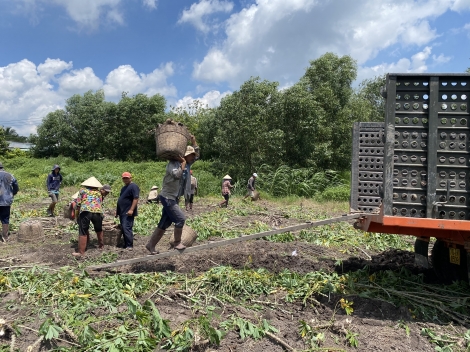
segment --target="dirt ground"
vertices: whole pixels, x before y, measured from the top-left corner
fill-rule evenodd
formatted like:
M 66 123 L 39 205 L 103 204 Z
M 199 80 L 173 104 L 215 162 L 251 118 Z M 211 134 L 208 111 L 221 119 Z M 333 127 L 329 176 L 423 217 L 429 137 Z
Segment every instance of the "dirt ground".
M 411 318 L 409 310 L 383 301 L 359 297 L 349 297 L 354 303 L 354 314 L 348 316 L 335 308 L 340 297 L 331 296 L 327 297 L 319 296 L 317 305 L 288 304 L 282 301 L 266 305 L 265 310 L 256 314 L 266 319 L 280 331 L 275 335 L 294 350 L 299 351 L 307 350 L 306 344 L 299 336 L 298 320 L 303 320 L 314 326 L 326 325 L 334 318 L 335 322 L 325 332 L 324 351 L 434 351 L 436 345 L 431 344 L 428 338 L 421 335 L 421 329 L 427 327 L 438 333 L 452 329 L 454 334 L 465 332 L 467 328 L 459 326 L 440 325 L 425 321 L 417 321 Z M 273 272 L 279 272 L 285 269 L 302 274 L 320 270 L 340 273 L 361 269 L 367 264 L 372 272 L 387 269 L 396 270 L 405 267 L 415 274 L 423 274 L 427 282 L 435 282 L 436 278 L 431 270 L 414 266 L 414 253 L 393 249 L 378 253 L 358 253 L 353 258 L 339 250 L 302 242 L 276 243 L 260 239 L 155 261 L 150 261 L 116 268 L 117 272 L 163 272 L 168 270 L 183 273 L 202 273 L 213 267 L 222 265 L 237 268 L 264 268 Z M 77 267 L 77 262 L 70 254 L 75 250 L 77 234 L 62 230 L 71 221 L 57 216 L 56 218 L 38 218 L 46 229 L 46 238 L 40 243 L 19 243 L 14 232 L 9 243 L 0 245 L 0 267 L 26 267 L 36 264 L 57 268 L 64 266 Z M 234 332 L 230 332 L 218 347 L 201 345 L 195 350 L 232 352 L 239 351 L 267 352 L 284 351 L 289 349 L 273 338 L 267 337 L 260 340 L 242 339 Z M 173 302 L 185 303 L 184 299 L 175 294 L 170 297 L 173 301 L 162 299 L 155 302 L 163 317 L 175 324 L 193 317 L 193 312 Z M 134 241 L 134 252 L 106 245 L 105 253 L 116 253 L 118 260 L 147 256 L 144 246 L 149 237 L 136 234 Z M 301 223 L 294 219 L 278 219 L 271 217 L 261 216 L 257 218 L 232 219 L 232 226 L 250 221 L 276 222 L 276 226 L 287 226 Z M 239 316 L 254 319 L 253 311 L 227 304 L 218 312 L 223 317 L 236 312 Z M 359 348 L 351 347 L 344 343 L 346 330 L 358 333 Z M 192 212 L 187 213 L 189 218 L 208 211 L 214 211 L 213 207 L 196 203 Z M 34 331 L 23 331 L 21 346 L 27 346 L 38 337 Z M 93 240 L 87 251 L 87 257 L 92 259 L 103 255 L 97 248 L 95 238 L 92 234 Z M 168 243 L 165 237 L 157 248 L 161 251 L 168 251 Z M 4 302 L 15 302 L 14 293 L 0 298 Z M 403 322 L 409 327 L 409 336 L 404 332 Z M 0 306 L 0 318 L 8 312 Z M 101 272 L 96 275 L 112 275 L 113 271 Z M 49 350 L 48 345 L 42 345 L 41 351 Z M 339 258 L 342 266 L 336 264 Z M 292 256 L 294 250 L 298 255 Z

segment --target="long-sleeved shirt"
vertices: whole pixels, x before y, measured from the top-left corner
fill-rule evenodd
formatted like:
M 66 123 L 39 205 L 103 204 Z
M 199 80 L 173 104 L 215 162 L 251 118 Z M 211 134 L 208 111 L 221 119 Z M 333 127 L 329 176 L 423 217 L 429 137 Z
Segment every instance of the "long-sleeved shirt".
M 149 200 L 154 200 L 158 198 L 158 191 L 156 190 L 151 190 L 149 193 L 148 197 L 146 198 Z
M 255 177 L 253 176 L 249 178 L 247 185 L 248 190 L 253 191 L 255 190 Z
M 47 190 L 50 192 L 58 192 L 63 178 L 62 177 L 62 176 L 59 171 L 59 173 L 55 174 L 55 172 L 53 172 L 48 175 L 46 183 L 47 183 Z
M 5 171 L 0 170 L 0 206 L 10 206 L 13 202 L 13 197 L 18 193 L 19 187 L 17 181 L 13 175 Z
M 181 196 L 186 192 L 186 194 L 190 194 L 191 190 L 191 182 L 187 182 L 189 178 L 188 175 L 190 175 L 190 168 L 192 164 L 187 164 L 185 170 L 181 170 L 181 162 L 175 160 L 171 160 L 167 165 L 160 196 L 170 199 L 175 200 Z M 200 154 L 200 150 L 198 146 L 194 146 L 195 151 L 196 155 L 195 161 L 199 159 Z
M 230 194 L 230 189 L 234 187 L 234 186 L 231 185 L 230 180 L 225 180 L 222 184 L 222 193 L 223 195 Z

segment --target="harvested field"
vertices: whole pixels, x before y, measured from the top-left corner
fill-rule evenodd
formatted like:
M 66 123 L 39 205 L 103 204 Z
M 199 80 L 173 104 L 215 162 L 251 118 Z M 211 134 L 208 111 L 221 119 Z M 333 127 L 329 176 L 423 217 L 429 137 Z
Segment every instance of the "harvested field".
M 107 245 L 103 252 L 99 251 L 94 233 L 85 260 L 77 261 L 72 256 L 78 235 L 72 221 L 64 218 L 34 218 L 43 224 L 45 238 L 36 242 L 19 242 L 14 231 L 9 242 L 0 246 L 0 319 L 4 319 L 4 335 L 0 335 L 0 351 L 8 351 L 14 342 L 13 350 L 26 351 L 30 345 L 33 351 L 152 351 L 161 349 L 188 351 L 434 351 L 439 347 L 443 351 L 466 351 L 469 344 L 469 292 L 467 284 L 440 285 L 432 270 L 414 266 L 413 237 L 381 236 L 360 233 L 347 224 L 336 224 L 239 243 L 213 249 L 99 271 L 86 272 L 87 266 L 148 255 L 144 247 L 158 214 L 158 205 L 142 205 L 140 224 L 136 232 L 133 252 Z M 235 199 L 228 209 L 219 209 L 215 199 L 198 199 L 188 215 L 188 222 L 199 234 L 196 245 L 244 234 L 248 234 L 341 215 L 348 204 L 317 204 L 299 200 L 285 204 L 264 200 L 254 203 Z M 158 247 L 161 252 L 169 249 L 170 229 Z

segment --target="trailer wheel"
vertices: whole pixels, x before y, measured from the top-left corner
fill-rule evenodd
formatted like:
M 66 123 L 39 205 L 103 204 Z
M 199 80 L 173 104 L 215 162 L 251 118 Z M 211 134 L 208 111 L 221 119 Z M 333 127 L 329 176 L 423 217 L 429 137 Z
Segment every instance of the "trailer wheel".
M 467 265 L 467 256 L 466 252 L 463 248 L 459 248 L 460 252 L 460 265 L 450 263 L 449 249 L 445 241 L 437 240 L 432 250 L 432 255 L 431 262 L 433 266 L 434 271 L 439 280 L 448 283 L 459 280 L 468 282 Z

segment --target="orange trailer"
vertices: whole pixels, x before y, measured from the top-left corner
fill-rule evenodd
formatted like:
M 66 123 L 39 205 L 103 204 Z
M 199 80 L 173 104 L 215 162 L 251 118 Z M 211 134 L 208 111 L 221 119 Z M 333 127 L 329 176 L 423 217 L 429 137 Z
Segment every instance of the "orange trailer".
M 386 100 L 385 123 L 355 123 L 353 130 L 353 145 L 351 191 L 351 211 L 367 213 L 356 221 L 355 227 L 364 231 L 410 235 L 416 236 L 415 249 L 416 264 L 428 267 L 428 250 L 430 238 L 435 236 L 436 240 L 432 250 L 431 263 L 438 276 L 447 280 L 468 280 L 470 272 L 470 138 L 470 122 L 468 108 L 468 101 L 470 94 L 470 74 L 388 74 L 383 96 Z

